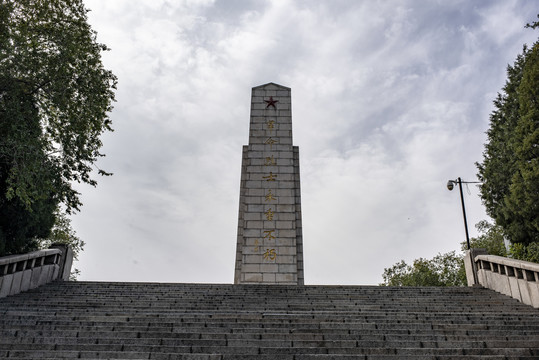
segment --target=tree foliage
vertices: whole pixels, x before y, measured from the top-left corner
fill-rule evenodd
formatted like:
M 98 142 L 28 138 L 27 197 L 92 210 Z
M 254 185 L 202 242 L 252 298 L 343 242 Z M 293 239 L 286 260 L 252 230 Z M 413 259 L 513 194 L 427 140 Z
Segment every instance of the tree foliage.
M 515 259 L 517 259 L 532 262 L 539 263 L 539 243 L 535 242 L 527 245 L 520 243 L 516 243 L 511 245 L 509 251 L 509 256 Z
M 481 183 L 481 197 L 488 213 L 502 229 L 504 233 L 512 243 L 528 244 L 539 241 L 539 108 L 539 43 L 535 43 L 531 49 L 524 47 L 522 54 L 518 55 L 513 66 L 508 66 L 507 72 L 508 78 L 504 87 L 494 102 L 495 109 L 490 116 L 490 127 L 487 133 L 488 138 L 483 155 L 483 163 L 477 164 Z M 528 27 L 537 27 L 536 22 Z
M 454 251 L 444 254 L 439 254 L 430 260 L 421 258 L 415 260 L 411 266 L 402 260 L 391 267 L 384 269 L 383 278 L 384 282 L 379 285 L 390 286 L 464 286 L 466 283 L 466 278 L 463 261 L 463 257 Z
M 480 234 L 477 238 L 470 238 L 471 248 L 482 248 L 486 250 L 488 254 L 512 258 L 532 262 L 539 263 L 539 242 L 533 242 L 526 245 L 522 243 L 517 243 L 506 245 L 504 239 L 503 229 L 498 225 L 492 224 L 484 220 L 475 225 Z M 461 245 L 462 250 L 466 249 L 466 242 L 462 242 Z
M 38 239 L 48 237 L 60 207 L 68 213 L 78 210 L 81 204 L 78 193 L 72 186 L 72 182 L 83 182 L 96 186 L 96 181 L 91 176 L 94 164 L 101 155 L 100 150 L 102 145 L 100 137 L 104 132 L 112 130 L 108 113 L 112 108 L 116 78 L 111 72 L 103 68 L 100 53 L 108 48 L 96 41 L 96 35 L 87 22 L 87 12 L 81 0 L 1 0 L 0 5 L 0 255 L 34 250 L 38 245 Z M 109 173 L 99 170 L 104 176 Z
M 504 239 L 503 229 L 498 225 L 492 224 L 485 220 L 483 220 L 475 225 L 479 233 L 479 236 L 470 238 L 470 244 L 471 248 L 481 248 L 486 250 L 488 254 L 506 257 L 508 254 Z M 467 248 L 467 243 L 462 241 L 461 246 L 462 252 Z
M 466 286 L 466 278 L 463 257 L 465 255 L 458 255 L 454 252 L 450 252 L 445 254 L 439 254 L 432 259 L 425 259 L 421 258 L 414 260 L 413 264 L 409 265 L 403 260 L 384 270 L 383 277 L 384 283 L 380 285 L 393 286 Z M 505 245 L 503 229 L 498 225 L 492 224 L 484 220 L 475 225 L 479 233 L 477 237 L 470 238 L 470 244 L 472 248 L 485 248 L 488 254 L 506 257 L 508 256 L 516 259 L 534 262 L 539 262 L 539 243 L 532 243 L 526 246 L 521 243 L 510 244 L 508 251 Z M 463 252 L 467 247 L 467 243 L 462 241 L 461 248 Z
M 72 227 L 70 218 L 64 213 L 57 210 L 55 214 L 55 221 L 49 235 L 45 238 L 39 239 L 39 248 L 48 248 L 54 244 L 62 244 L 69 245 L 73 252 L 74 260 L 78 260 L 78 256 L 83 249 L 85 244 L 85 242 L 80 239 Z M 71 280 L 76 280 L 76 278 L 80 273 L 79 269 L 73 268 L 71 274 Z
M 10 147 L 14 152 L 0 151 L 0 255 L 25 252 L 35 249 L 37 245 L 36 237 L 45 237 L 49 235 L 50 229 L 54 222 L 54 212 L 58 204 L 58 199 L 52 187 L 54 166 L 47 158 L 41 145 L 41 133 L 37 109 L 33 105 L 31 97 L 26 95 L 14 81 L 0 100 L 0 144 Z M 31 183 L 35 181 L 41 181 L 41 187 L 40 192 L 34 194 L 34 199 L 30 204 L 25 204 L 17 197 L 8 197 L 6 193 L 10 176 L 18 176 L 20 182 Z M 35 171 L 25 172 L 20 169 L 30 163 L 34 165 Z M 19 141 L 19 147 L 9 146 Z
M 539 43 L 536 43 L 527 55 L 522 78 L 518 89 L 519 101 L 519 120 L 516 126 L 513 142 L 516 160 L 515 164 L 516 170 L 512 177 L 506 204 L 506 218 L 517 220 L 509 222 L 507 231 L 513 243 L 521 243 L 528 244 L 539 241 L 539 107 Z
M 52 188 L 68 211 L 77 210 L 81 204 L 77 192 L 70 186 L 73 181 L 97 184 L 91 177 L 92 165 L 102 154 L 98 151 L 102 144 L 99 138 L 104 131 L 111 130 L 111 123 L 107 114 L 112 108 L 116 78 L 110 71 L 103 69 L 100 53 L 108 48 L 96 42 L 96 35 L 87 22 L 87 12 L 81 0 L 58 0 L 50 1 L 28 0 L 3 0 L 0 6 L 0 97 L 2 101 L 0 112 L 1 120 L 11 131 L 8 137 L 3 136 L 0 145 L 0 159 L 10 167 L 6 181 L 7 187 L 5 195 L 7 199 L 19 198 L 27 207 L 37 199 L 47 196 L 47 190 Z M 21 124 L 25 114 L 36 111 L 39 121 L 39 134 L 27 137 Z M 55 179 L 44 179 L 40 176 L 44 161 L 49 161 Z M 10 98 L 10 102 L 6 104 L 5 98 Z

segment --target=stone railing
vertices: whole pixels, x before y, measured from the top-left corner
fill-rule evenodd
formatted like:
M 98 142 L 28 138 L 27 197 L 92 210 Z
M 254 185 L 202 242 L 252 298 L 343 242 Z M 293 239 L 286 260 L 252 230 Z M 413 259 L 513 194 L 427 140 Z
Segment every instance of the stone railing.
M 19 293 L 45 284 L 55 280 L 69 280 L 73 256 L 71 248 L 65 245 L 53 245 L 50 249 L 41 250 L 25 254 L 8 256 L 0 258 L 0 298 Z
M 497 256 L 484 254 L 476 254 L 472 253 L 475 272 L 475 281 L 471 284 L 471 277 L 468 275 L 468 284 L 473 285 L 477 284 L 512 297 L 526 304 L 539 308 L 539 264 Z M 467 264 L 467 275 L 469 264 Z

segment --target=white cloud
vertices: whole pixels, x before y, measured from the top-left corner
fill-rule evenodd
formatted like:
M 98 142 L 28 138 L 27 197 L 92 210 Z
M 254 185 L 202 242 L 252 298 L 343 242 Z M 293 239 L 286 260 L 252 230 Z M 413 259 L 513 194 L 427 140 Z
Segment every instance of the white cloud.
M 397 5 L 383 2 L 311 1 L 228 2 L 110 1 L 94 0 L 85 2 L 92 10 L 89 21 L 98 32 L 98 39 L 113 49 L 104 56 L 105 65 L 119 75 L 118 101 L 112 117 L 116 131 L 104 137 L 106 158 L 98 165 L 116 174 L 101 180 L 97 189 L 82 187 L 84 207 L 74 220 L 78 233 L 88 243 L 80 263 L 83 279 L 145 281 L 232 282 L 235 252 L 242 144 L 247 144 L 251 87 L 272 81 L 292 88 L 294 143 L 300 146 L 306 283 L 379 283 L 383 269 L 402 259 L 411 260 L 458 248 L 464 237 L 458 194 L 445 190 L 445 182 L 458 176 L 474 181 L 476 161 L 480 160 L 493 95 L 503 86 L 505 65 L 514 59 L 523 42 L 534 40 L 530 30 L 521 30 L 532 5 L 523 1 L 489 4 L 406 1 Z M 474 187 L 466 198 L 471 225 L 485 217 Z

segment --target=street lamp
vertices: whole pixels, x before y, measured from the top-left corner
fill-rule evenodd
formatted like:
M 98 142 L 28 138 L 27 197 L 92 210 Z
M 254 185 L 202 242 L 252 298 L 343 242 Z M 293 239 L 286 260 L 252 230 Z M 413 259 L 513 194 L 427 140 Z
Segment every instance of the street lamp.
M 460 177 L 458 177 L 457 180 L 449 180 L 447 183 L 447 187 L 449 191 L 452 191 L 456 183 L 457 185 L 458 183 L 459 187 L 461 200 L 463 215 L 465 229 L 467 245 L 467 248 L 469 251 L 470 247 L 470 243 L 468 229 L 466 216 L 465 205 L 463 195 L 462 187 L 462 183 L 481 183 L 479 182 L 472 182 L 462 181 Z

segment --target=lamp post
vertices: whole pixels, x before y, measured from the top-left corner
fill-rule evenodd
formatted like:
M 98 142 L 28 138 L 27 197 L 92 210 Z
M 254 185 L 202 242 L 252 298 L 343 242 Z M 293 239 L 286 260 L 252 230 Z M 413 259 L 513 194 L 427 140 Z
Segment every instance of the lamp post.
M 448 191 L 452 191 L 456 183 L 457 185 L 458 183 L 459 187 L 461 200 L 463 215 L 465 231 L 466 235 L 467 247 L 468 251 L 470 249 L 470 245 L 469 234 L 468 230 L 466 214 L 462 188 L 462 183 L 481 183 L 479 182 L 470 182 L 462 181 L 460 177 L 458 177 L 457 180 L 449 180 L 447 184 Z

